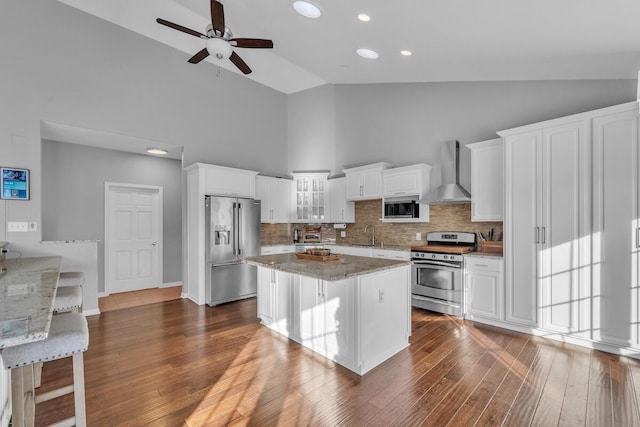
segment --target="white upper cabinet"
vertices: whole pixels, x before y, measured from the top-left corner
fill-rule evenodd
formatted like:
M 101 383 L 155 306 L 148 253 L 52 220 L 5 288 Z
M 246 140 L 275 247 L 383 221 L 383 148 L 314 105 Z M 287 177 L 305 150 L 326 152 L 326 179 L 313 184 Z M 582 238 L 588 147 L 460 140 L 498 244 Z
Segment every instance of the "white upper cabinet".
M 205 172 L 205 194 L 251 198 L 255 198 L 255 180 L 258 172 L 221 166 L 198 163 L 189 167 L 195 167 Z
M 353 223 L 355 220 L 355 203 L 351 201 L 347 201 L 346 194 L 346 177 L 342 177 L 329 180 L 330 208 L 330 216 L 329 221 L 336 223 Z
M 392 166 L 387 163 L 381 162 L 379 163 L 342 170 L 346 175 L 347 200 L 360 200 L 377 199 L 382 198 L 382 171 Z
M 414 196 L 421 197 L 430 190 L 430 176 L 431 166 L 424 164 L 413 165 L 389 169 L 382 170 L 383 193 L 383 197 L 391 197 Z
M 292 173 L 294 178 L 292 194 L 292 222 L 303 222 L 324 223 L 329 221 L 328 178 L 329 171 L 318 173 Z
M 256 176 L 256 199 L 261 200 L 261 222 L 266 223 L 289 223 L 291 191 L 292 181 L 287 179 L 277 178 L 262 176 Z
M 471 151 L 471 197 L 472 201 L 471 212 L 471 221 L 503 221 L 504 201 L 504 153 L 502 137 L 490 140 L 466 145 Z

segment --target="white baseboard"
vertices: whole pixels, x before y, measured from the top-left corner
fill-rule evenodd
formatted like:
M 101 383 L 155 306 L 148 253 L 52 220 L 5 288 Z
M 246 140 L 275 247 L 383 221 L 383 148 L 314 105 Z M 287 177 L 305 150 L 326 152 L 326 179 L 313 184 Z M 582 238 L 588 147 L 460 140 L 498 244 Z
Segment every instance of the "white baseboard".
M 179 282 L 174 282 L 164 283 L 160 285 L 159 284 L 159 288 L 165 288 L 170 287 L 183 286 L 182 282 L 178 281 Z
M 83 310 L 82 313 L 85 317 L 87 316 L 96 315 L 101 313 L 98 307 L 95 309 L 87 310 Z

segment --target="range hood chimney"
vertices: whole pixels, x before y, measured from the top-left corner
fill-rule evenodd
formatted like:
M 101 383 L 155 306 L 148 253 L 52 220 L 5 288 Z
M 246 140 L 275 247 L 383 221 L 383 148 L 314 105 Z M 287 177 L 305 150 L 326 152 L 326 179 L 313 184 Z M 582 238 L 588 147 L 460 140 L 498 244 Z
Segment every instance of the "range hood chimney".
M 446 148 L 449 149 L 450 153 L 455 155 L 454 171 L 455 173 L 455 183 L 446 183 L 441 185 L 427 194 L 424 198 L 419 200 L 420 203 L 435 204 L 464 203 L 471 203 L 471 195 L 465 188 L 460 185 L 460 144 L 458 140 L 448 143 Z

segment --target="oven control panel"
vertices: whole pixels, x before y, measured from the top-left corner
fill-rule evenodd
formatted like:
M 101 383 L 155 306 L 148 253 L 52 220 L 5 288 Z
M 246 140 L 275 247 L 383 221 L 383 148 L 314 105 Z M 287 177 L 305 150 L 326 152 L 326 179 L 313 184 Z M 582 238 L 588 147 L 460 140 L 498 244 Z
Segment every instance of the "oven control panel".
M 412 251 L 411 254 L 411 259 L 414 260 L 426 260 L 424 261 L 431 260 L 438 261 L 459 262 L 463 262 L 463 255 L 453 254 L 432 253 L 428 252 Z

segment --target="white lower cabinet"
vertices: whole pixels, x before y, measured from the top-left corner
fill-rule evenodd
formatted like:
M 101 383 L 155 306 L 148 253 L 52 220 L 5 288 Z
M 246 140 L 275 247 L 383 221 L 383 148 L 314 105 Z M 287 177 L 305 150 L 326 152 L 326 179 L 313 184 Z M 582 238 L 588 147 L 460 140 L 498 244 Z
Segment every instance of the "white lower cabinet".
M 342 280 L 330 281 L 258 267 L 258 314 L 263 324 L 359 374 L 363 374 L 404 348 L 408 346 L 408 338 L 411 333 L 410 282 L 410 265 Z
M 291 305 L 292 301 L 291 292 L 291 283 L 292 275 L 288 273 L 264 268 L 258 268 L 257 299 L 258 318 L 264 324 L 286 336 L 290 334 Z
M 397 260 L 408 261 L 410 260 L 410 252 L 408 251 L 395 250 L 381 249 L 374 249 L 370 252 L 372 257 Z
M 466 315 L 468 319 L 481 321 L 485 319 L 497 321 L 504 321 L 504 284 L 503 259 L 491 258 L 476 256 L 464 256 L 465 262 Z

